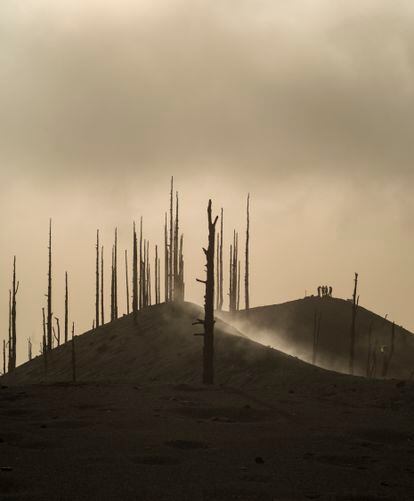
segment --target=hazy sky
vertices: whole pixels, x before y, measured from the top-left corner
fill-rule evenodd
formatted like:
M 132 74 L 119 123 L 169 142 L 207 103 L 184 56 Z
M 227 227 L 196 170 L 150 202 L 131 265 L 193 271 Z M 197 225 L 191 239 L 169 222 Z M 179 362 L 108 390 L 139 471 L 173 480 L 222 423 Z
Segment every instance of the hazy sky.
M 94 312 L 94 231 L 100 227 L 109 250 L 114 225 L 119 225 L 121 250 L 130 245 L 131 220 L 144 216 L 146 234 L 153 243 L 162 243 L 163 213 L 167 209 L 169 176 L 174 175 L 181 194 L 185 240 L 187 299 L 201 302 L 202 287 L 193 280 L 203 272 L 202 247 L 206 238 L 205 207 L 210 196 L 216 209 L 226 208 L 227 243 L 233 226 L 243 232 L 245 195 L 250 191 L 252 198 L 252 304 L 258 305 L 296 298 L 324 283 L 333 285 L 335 295 L 350 297 L 354 270 L 361 274 L 361 303 L 413 330 L 414 255 L 413 142 L 414 108 L 414 5 L 412 1 L 350 0 L 223 0 L 219 2 L 191 0 L 88 0 L 2 0 L 0 4 L 0 271 L 0 327 L 7 331 L 7 306 L 12 257 L 16 252 L 21 286 L 18 298 L 19 359 L 26 357 L 25 337 L 34 336 L 37 351 L 41 330 L 41 308 L 46 290 L 48 217 L 53 217 L 55 240 L 55 315 L 63 316 L 62 279 L 66 268 L 70 274 L 72 315 L 81 331 L 91 325 Z

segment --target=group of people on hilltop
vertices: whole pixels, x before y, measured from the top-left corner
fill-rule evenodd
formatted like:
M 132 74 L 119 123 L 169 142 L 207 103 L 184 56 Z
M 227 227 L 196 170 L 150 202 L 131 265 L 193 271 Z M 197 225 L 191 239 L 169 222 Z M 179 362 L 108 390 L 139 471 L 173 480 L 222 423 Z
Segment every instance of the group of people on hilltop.
M 332 293 L 333 289 L 332 286 L 318 286 L 318 290 L 317 288 L 318 293 L 318 297 L 332 297 Z

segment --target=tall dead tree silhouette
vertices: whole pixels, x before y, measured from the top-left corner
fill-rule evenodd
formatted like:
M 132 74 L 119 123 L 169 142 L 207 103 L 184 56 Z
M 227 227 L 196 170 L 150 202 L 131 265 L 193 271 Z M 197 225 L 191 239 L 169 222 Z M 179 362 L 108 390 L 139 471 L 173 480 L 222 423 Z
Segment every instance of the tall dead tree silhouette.
M 240 270 L 238 256 L 238 234 L 234 229 L 233 236 L 233 244 L 230 245 L 230 261 L 229 265 L 230 269 L 229 284 L 229 312 L 235 312 L 238 308 L 238 302 L 240 286 L 240 282 L 239 278 Z
M 223 262 L 223 254 L 224 232 L 224 212 L 222 207 L 221 209 L 220 232 L 219 263 L 220 271 L 219 275 L 218 294 L 219 297 L 218 310 L 221 311 L 223 307 L 224 298 L 223 297 L 223 284 L 224 282 L 223 277 L 224 273 Z
M 173 232 L 173 225 L 174 227 L 173 219 L 174 215 L 173 214 L 173 196 L 174 180 L 171 176 L 170 200 L 170 213 L 169 220 L 170 224 L 169 229 L 169 291 L 168 293 L 169 297 L 169 301 L 173 301 L 173 257 L 174 253 Z
M 7 363 L 8 370 L 9 372 L 12 365 L 12 347 L 11 349 L 12 343 L 12 293 L 10 288 L 9 291 L 8 313 L 8 333 L 7 350 L 8 348 Z
M 246 234 L 245 257 L 245 310 L 249 310 L 250 305 L 249 282 L 249 251 L 250 229 L 250 195 L 249 193 L 247 198 L 246 221 Z
M 104 325 L 105 321 L 104 314 L 104 248 L 102 245 L 101 250 L 101 292 L 100 290 L 101 298 L 100 304 L 101 308 L 101 325 Z
M 48 348 L 46 322 L 45 308 L 43 306 L 42 310 L 43 328 L 43 338 L 42 349 L 43 353 L 44 369 L 44 373 L 45 379 L 47 378 L 48 366 Z
M 133 272 L 132 283 L 133 287 L 132 300 L 132 310 L 135 315 L 138 310 L 138 247 L 137 240 L 136 225 L 134 221 L 133 226 Z
M 96 273 L 95 296 L 95 327 L 99 327 L 100 321 L 100 306 L 99 302 L 100 292 L 100 258 L 99 253 L 100 249 L 99 236 L 99 228 L 96 233 Z
M 7 369 L 6 366 L 6 341 L 4 338 L 3 343 L 3 375 L 6 374 Z
M 158 251 L 158 247 L 159 246 L 155 245 L 155 256 L 154 260 L 155 272 L 154 270 L 155 276 L 155 304 L 159 304 L 160 301 L 159 296 L 159 264 Z
M 32 342 L 30 336 L 28 339 L 28 360 L 31 361 L 32 359 Z
M 127 310 L 127 314 L 131 313 L 130 312 L 129 301 L 129 288 L 128 269 L 128 264 L 127 251 L 125 248 L 125 265 L 126 283 L 126 298 Z
M 165 213 L 164 230 L 164 292 L 165 302 L 169 302 L 169 257 L 168 240 L 167 217 L 167 213 Z
M 12 288 L 9 294 L 9 319 L 10 324 L 9 329 L 9 366 L 8 370 L 13 371 L 16 367 L 17 336 L 16 318 L 17 316 L 17 305 L 16 298 L 19 287 L 19 283 L 16 278 L 16 256 L 14 256 L 13 261 Z
M 144 288 L 143 279 L 144 281 L 143 256 L 143 220 L 141 216 L 140 221 L 140 228 L 139 251 L 139 309 L 141 310 L 143 307 L 143 299 L 144 293 L 143 295 Z
M 114 318 L 117 319 L 118 317 L 118 274 L 117 276 L 118 268 L 118 263 L 117 259 L 118 253 L 118 232 L 116 227 L 115 230 L 114 251 Z
M 64 338 L 66 344 L 68 341 L 68 274 L 66 270 L 65 275 L 65 304 L 64 325 Z
M 354 372 L 355 343 L 356 339 L 356 320 L 357 312 L 359 301 L 359 296 L 357 296 L 358 278 L 358 273 L 355 273 L 354 284 L 353 298 L 352 307 L 351 328 L 350 337 L 351 341 L 350 342 L 350 348 L 349 369 L 349 373 L 352 375 Z
M 203 384 L 214 384 L 214 326 L 215 322 L 214 317 L 214 304 L 215 274 L 214 270 L 215 262 L 215 229 L 218 217 L 217 215 L 212 222 L 212 203 L 209 199 L 207 211 L 208 219 L 208 249 L 202 248 L 206 258 L 206 280 L 197 279 L 198 282 L 205 284 L 204 319 L 198 319 L 193 325 L 202 324 L 205 331 L 201 334 L 195 334 L 203 336 L 204 341 L 203 350 Z
M 173 253 L 173 299 L 176 300 L 178 299 L 179 279 L 178 273 L 179 273 L 178 267 L 179 265 L 179 251 L 178 247 L 179 237 L 179 207 L 178 192 L 176 192 L 176 204 L 174 226 L 174 230 Z
M 61 339 L 61 335 L 60 322 L 58 317 L 55 317 L 56 327 L 56 334 L 57 346 L 60 346 Z
M 72 365 L 72 381 L 75 383 L 77 381 L 76 364 L 76 356 L 75 329 L 75 325 L 73 321 L 72 326 L 72 355 L 71 359 Z
M 52 221 L 50 218 L 49 223 L 49 234 L 48 257 L 48 277 L 47 300 L 47 349 L 48 351 L 52 350 L 52 342 L 53 338 L 52 327 Z

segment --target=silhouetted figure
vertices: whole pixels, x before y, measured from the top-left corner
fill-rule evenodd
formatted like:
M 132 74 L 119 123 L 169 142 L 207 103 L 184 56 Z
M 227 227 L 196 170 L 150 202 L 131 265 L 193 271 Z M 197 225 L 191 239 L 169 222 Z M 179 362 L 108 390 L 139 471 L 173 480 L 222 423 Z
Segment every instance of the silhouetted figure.
M 331 285 L 329 288 L 329 296 L 332 297 L 332 293 L 333 289 Z
M 321 286 L 318 286 L 317 290 L 318 292 L 318 297 L 321 297 Z

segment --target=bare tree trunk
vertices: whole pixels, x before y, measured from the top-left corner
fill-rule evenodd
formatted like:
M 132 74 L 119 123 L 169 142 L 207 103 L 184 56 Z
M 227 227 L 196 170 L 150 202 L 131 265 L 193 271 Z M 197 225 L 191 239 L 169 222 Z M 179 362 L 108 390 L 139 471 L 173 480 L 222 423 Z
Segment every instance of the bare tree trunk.
M 218 285 L 219 289 L 219 301 L 218 310 L 222 311 L 223 305 L 223 248 L 224 234 L 223 229 L 224 213 L 223 208 L 221 208 L 220 241 L 220 254 L 219 258 L 220 276 L 220 281 Z
M 47 349 L 50 351 L 52 348 L 52 221 L 50 218 L 49 223 L 49 245 L 48 250 L 49 254 L 48 275 L 48 280 L 47 303 Z
M 76 369 L 76 358 L 75 335 L 75 325 L 73 321 L 72 326 L 72 380 L 75 384 L 77 380 Z
M 158 281 L 158 247 L 159 246 L 155 245 L 155 257 L 154 261 L 155 269 L 155 304 L 159 304 L 159 300 Z
M 139 307 L 140 311 L 143 307 L 144 297 L 144 279 L 145 279 L 143 271 L 143 221 L 141 216 L 140 223 L 140 237 L 139 260 Z
M 60 346 L 61 335 L 60 326 L 60 322 L 58 317 L 55 317 L 55 319 L 57 327 L 57 345 Z
M 32 359 L 32 342 L 30 336 L 28 339 L 28 360 L 31 361 Z
M 48 353 L 47 338 L 46 319 L 45 312 L 45 308 L 42 308 L 43 324 L 43 351 L 44 369 L 44 373 L 45 379 L 47 378 L 48 366 Z
M 184 301 L 185 297 L 185 291 L 184 270 L 184 265 L 183 246 L 183 242 L 184 236 L 182 233 L 180 238 L 179 259 L 179 301 Z
M 111 274 L 111 313 L 110 318 L 112 322 L 115 318 L 114 309 L 114 246 L 112 246 L 112 255 Z
M 133 292 L 132 309 L 135 315 L 138 310 L 138 254 L 137 241 L 136 226 L 134 221 L 133 226 Z
M 178 192 L 176 192 L 176 208 L 175 215 L 174 234 L 173 257 L 173 300 L 177 300 L 178 277 L 178 249 L 179 227 L 179 207 Z
M 247 212 L 246 235 L 245 259 L 245 310 L 249 310 L 250 305 L 249 284 L 249 243 L 250 233 L 249 235 L 250 227 L 250 193 L 247 198 Z
M 96 275 L 95 308 L 95 326 L 99 328 L 100 317 L 99 298 L 100 288 L 99 257 L 100 246 L 99 241 L 99 230 L 98 228 L 96 235 Z
M 64 335 L 65 343 L 69 342 L 68 341 L 68 274 L 66 270 L 65 275 L 65 307 L 64 328 Z
M 165 273 L 164 278 L 164 285 L 165 291 L 164 289 L 165 301 L 166 303 L 169 302 L 169 258 L 168 241 L 167 218 L 167 213 L 165 213 L 164 236 L 164 269 Z
M 128 266 L 127 251 L 125 248 L 125 263 L 126 281 L 126 292 L 127 308 L 127 312 L 128 316 L 130 312 L 129 305 L 129 299 L 130 301 L 129 294 L 129 287 L 128 270 Z
M 233 246 L 231 243 L 230 247 L 229 266 L 229 312 L 233 312 L 233 260 Z
M 237 306 L 236 310 L 238 311 L 240 308 L 240 279 L 241 273 L 240 264 L 240 260 L 238 261 L 237 278 Z
M 355 340 L 356 338 L 356 320 L 357 310 L 359 302 L 359 295 L 357 298 L 358 273 L 355 273 L 354 285 L 353 300 L 352 309 L 351 332 L 350 354 L 349 365 L 349 373 L 352 375 L 354 372 Z
M 118 236 L 117 227 L 115 230 L 114 257 L 114 319 L 118 319 L 118 293 L 117 295 L 118 290 L 117 269 L 118 271 L 117 262 L 117 258 L 118 240 Z
M 171 178 L 170 201 L 170 216 L 169 239 L 169 296 L 169 301 L 173 301 L 174 297 L 173 296 L 173 266 L 174 254 L 173 231 L 173 181 L 173 177 Z
M 12 292 L 10 288 L 9 291 L 9 299 L 8 320 L 8 371 L 10 371 L 12 367 L 12 355 L 13 351 L 12 344 L 13 344 L 12 337 Z
M 16 281 L 16 256 L 14 256 L 13 265 L 12 295 L 11 308 L 11 346 L 12 350 L 11 363 L 11 368 L 8 369 L 13 371 L 16 367 L 16 361 L 17 333 L 16 322 L 17 310 L 16 301 L 16 297 L 19 287 L 19 282 Z
M 3 369 L 2 373 L 3 375 L 6 374 L 6 341 L 4 338 L 3 343 Z
M 105 321 L 104 316 L 104 248 L 102 245 L 101 250 L 101 292 L 100 290 L 101 296 L 101 325 L 104 325 Z
M 204 333 L 202 334 L 204 338 L 203 357 L 203 384 L 214 384 L 214 326 L 215 322 L 214 317 L 214 304 L 215 274 L 214 269 L 215 261 L 214 257 L 215 249 L 215 227 L 217 222 L 218 216 L 212 222 L 212 203 L 209 199 L 207 211 L 208 217 L 208 245 L 207 249 L 203 248 L 203 251 L 206 257 L 206 280 L 202 280 L 196 279 L 200 282 L 205 284 L 204 320 L 199 319 L 193 324 L 202 324 L 204 327 Z
M 216 264 L 216 283 L 217 285 L 215 297 L 215 307 L 218 311 L 219 309 L 219 305 L 220 299 L 219 295 L 220 273 L 219 252 L 220 254 L 220 234 L 218 234 L 217 239 L 217 243 Z

